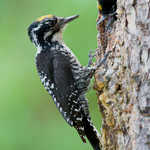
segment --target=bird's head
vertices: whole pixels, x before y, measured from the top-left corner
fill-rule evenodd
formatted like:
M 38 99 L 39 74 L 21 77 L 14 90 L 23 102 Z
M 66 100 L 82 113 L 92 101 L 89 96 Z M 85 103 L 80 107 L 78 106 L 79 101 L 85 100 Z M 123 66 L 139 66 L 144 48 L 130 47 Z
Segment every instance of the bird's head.
M 36 46 L 42 44 L 42 42 L 46 42 L 57 41 L 62 40 L 62 30 L 65 26 L 68 23 L 79 17 L 79 15 L 76 15 L 64 18 L 63 17 L 59 17 L 51 15 L 47 15 L 39 18 L 29 26 L 28 30 L 28 34 L 32 42 L 35 43 Z

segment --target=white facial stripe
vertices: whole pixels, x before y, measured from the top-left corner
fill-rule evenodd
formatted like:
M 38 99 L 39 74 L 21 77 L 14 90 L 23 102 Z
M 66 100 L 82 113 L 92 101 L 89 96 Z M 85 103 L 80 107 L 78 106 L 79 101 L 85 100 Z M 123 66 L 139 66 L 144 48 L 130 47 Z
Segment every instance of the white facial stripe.
M 34 41 L 35 46 L 40 47 L 39 43 L 38 42 L 37 37 L 35 33 L 38 29 L 39 30 L 42 25 L 41 23 L 39 26 L 33 29 L 31 33 L 32 33 L 33 43 Z
M 52 38 L 52 41 L 57 41 L 61 43 L 63 42 L 62 37 L 62 31 L 58 31 L 60 32 L 55 33 Z
M 44 35 L 44 40 L 46 40 L 46 38 L 52 34 L 52 31 L 48 31 L 50 32 L 46 32 Z

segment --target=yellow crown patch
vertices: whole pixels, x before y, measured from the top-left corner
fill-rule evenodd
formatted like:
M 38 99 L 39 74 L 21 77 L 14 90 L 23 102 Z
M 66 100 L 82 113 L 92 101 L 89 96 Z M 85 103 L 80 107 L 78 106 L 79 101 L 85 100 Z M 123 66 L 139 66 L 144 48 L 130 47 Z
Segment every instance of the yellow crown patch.
M 102 11 L 102 7 L 99 3 L 98 5 L 98 9 L 101 11 Z
M 41 21 L 46 18 L 52 18 L 54 16 L 52 15 L 44 15 L 46 16 L 42 16 L 37 19 L 37 21 Z

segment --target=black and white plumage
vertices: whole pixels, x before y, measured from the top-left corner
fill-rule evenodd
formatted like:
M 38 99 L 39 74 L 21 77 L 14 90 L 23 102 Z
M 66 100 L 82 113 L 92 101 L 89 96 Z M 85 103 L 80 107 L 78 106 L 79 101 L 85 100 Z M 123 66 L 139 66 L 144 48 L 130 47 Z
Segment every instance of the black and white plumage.
M 85 137 L 87 137 L 92 146 L 94 150 L 100 150 L 99 141 L 99 135 L 96 129 L 93 125 L 90 118 L 87 99 L 86 100 L 85 93 L 86 93 L 91 79 L 95 71 L 96 67 L 90 67 L 92 66 L 84 67 L 82 66 L 77 59 L 70 49 L 65 45 L 62 39 L 62 31 L 65 25 L 69 22 L 77 18 L 79 16 L 73 16 L 65 18 L 53 16 L 54 15 L 48 15 L 40 18 L 29 26 L 28 30 L 28 34 L 31 40 L 37 48 L 36 61 L 36 65 L 38 73 L 40 77 L 41 81 L 45 88 L 52 97 L 56 106 L 68 124 L 76 129 L 84 143 L 86 142 Z
M 97 24 L 99 24 L 105 20 L 107 18 L 108 18 L 108 22 L 107 26 L 108 26 L 114 22 L 117 18 L 116 19 L 117 12 L 116 14 L 117 6 L 117 0 L 98 0 L 98 7 L 100 14 L 101 12 L 102 17 L 98 19 L 100 20 L 97 21 Z

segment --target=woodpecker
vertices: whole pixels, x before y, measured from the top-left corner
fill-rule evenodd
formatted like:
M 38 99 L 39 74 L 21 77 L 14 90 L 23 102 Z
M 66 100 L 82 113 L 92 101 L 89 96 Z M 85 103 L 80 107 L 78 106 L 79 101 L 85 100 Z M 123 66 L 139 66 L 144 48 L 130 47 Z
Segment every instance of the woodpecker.
M 82 66 L 76 57 L 73 53 L 65 44 L 62 37 L 63 30 L 66 24 L 74 20 L 80 16 L 76 15 L 64 18 L 51 15 L 46 15 L 48 16 L 43 16 L 39 18 L 29 26 L 28 31 L 29 39 L 33 42 L 37 49 L 36 57 L 35 58 L 37 71 L 40 77 L 41 81 L 45 88 L 51 96 L 59 111 L 65 120 L 70 126 L 75 128 L 84 143 L 86 143 L 85 136 L 89 140 L 94 150 L 100 150 L 100 145 L 99 140 L 100 136 L 93 124 L 90 117 L 87 99 L 86 99 L 85 95 L 88 89 L 89 84 L 92 77 L 97 67 L 104 63 L 108 55 L 108 53 L 101 62 L 94 66 L 91 65 L 92 57 L 90 59 L 88 66 Z
M 97 24 L 99 24 L 105 20 L 107 17 L 108 19 L 108 21 L 107 26 L 108 26 L 114 22 L 117 18 L 116 19 L 117 12 L 116 14 L 117 6 L 117 0 L 98 0 L 98 7 L 99 11 L 102 16 L 99 20 L 98 18 Z

